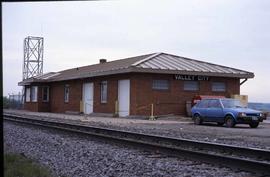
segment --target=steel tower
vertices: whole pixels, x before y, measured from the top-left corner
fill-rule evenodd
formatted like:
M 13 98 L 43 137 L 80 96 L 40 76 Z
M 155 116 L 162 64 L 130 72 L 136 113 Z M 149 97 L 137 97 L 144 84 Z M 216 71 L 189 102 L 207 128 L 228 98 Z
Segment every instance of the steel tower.
M 43 73 L 43 41 L 44 41 L 43 37 L 37 37 L 29 36 L 24 39 L 24 54 L 23 73 L 23 80 L 39 75 Z

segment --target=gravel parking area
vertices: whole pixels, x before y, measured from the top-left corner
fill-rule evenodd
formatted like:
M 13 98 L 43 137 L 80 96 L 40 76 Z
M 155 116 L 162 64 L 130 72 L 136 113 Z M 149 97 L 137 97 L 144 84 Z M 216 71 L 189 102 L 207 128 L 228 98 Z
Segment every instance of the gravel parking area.
M 103 141 L 88 137 L 65 133 L 59 131 L 25 125 L 20 125 L 16 123 L 4 122 L 4 147 L 6 151 L 21 153 L 35 160 L 44 165 L 49 167 L 56 176 L 76 177 L 95 176 L 109 177 L 110 176 L 167 176 L 222 176 L 241 176 L 246 177 L 255 175 L 247 172 L 233 171 L 228 168 L 214 166 L 185 159 L 164 156 L 160 154 L 152 153 L 126 146 Z
M 117 118 L 99 117 L 87 116 L 73 115 L 50 113 L 41 113 L 24 111 L 6 110 L 4 112 L 10 112 L 19 114 L 32 115 L 56 119 L 57 120 L 64 120 L 78 123 L 87 125 L 91 125 L 109 128 L 152 134 L 173 137 L 190 139 L 211 142 L 221 143 L 241 146 L 246 147 L 250 147 L 257 148 L 266 149 L 270 150 L 270 123 L 261 123 L 258 128 L 253 129 L 248 126 L 250 125 L 238 125 L 234 128 L 219 127 L 216 124 L 194 125 L 190 118 L 183 117 L 163 118 L 154 121 L 137 119 L 123 118 Z

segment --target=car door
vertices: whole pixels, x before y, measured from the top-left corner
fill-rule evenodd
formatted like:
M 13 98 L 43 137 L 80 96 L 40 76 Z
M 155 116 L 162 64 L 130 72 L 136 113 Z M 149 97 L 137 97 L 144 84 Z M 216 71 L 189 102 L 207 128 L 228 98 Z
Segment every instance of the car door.
M 199 106 L 200 107 L 197 107 L 198 112 L 200 113 L 201 117 L 203 117 L 204 120 L 207 119 L 207 114 L 208 104 L 209 100 L 201 100 Z
M 209 100 L 208 108 L 207 113 L 208 121 L 219 122 L 223 119 L 220 118 L 223 118 L 223 110 L 219 100 L 217 99 L 211 99 L 213 100 Z

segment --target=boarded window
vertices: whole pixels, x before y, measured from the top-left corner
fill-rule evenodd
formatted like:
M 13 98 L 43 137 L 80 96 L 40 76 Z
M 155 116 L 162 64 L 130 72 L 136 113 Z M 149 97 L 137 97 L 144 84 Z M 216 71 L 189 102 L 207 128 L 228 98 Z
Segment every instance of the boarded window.
M 31 101 L 33 102 L 37 102 L 37 97 L 38 87 L 36 86 L 32 86 L 31 89 Z
M 48 86 L 44 86 L 43 88 L 42 86 L 42 98 L 43 102 L 48 102 L 49 100 L 49 87 Z
M 30 88 L 26 88 L 26 102 L 30 102 Z
M 107 103 L 107 81 L 102 81 L 101 84 L 101 88 L 100 86 L 101 90 L 101 103 Z
M 64 102 L 67 102 L 65 103 L 69 102 L 69 95 L 70 89 L 69 85 L 65 85 L 64 90 Z
M 169 81 L 167 80 L 153 80 L 153 84 L 152 87 L 153 89 L 162 90 L 168 90 L 169 88 Z
M 226 90 L 226 86 L 224 82 L 213 82 L 212 85 L 212 91 L 221 92 L 225 92 Z
M 184 90 L 189 91 L 195 91 L 199 90 L 199 85 L 198 81 L 184 81 Z

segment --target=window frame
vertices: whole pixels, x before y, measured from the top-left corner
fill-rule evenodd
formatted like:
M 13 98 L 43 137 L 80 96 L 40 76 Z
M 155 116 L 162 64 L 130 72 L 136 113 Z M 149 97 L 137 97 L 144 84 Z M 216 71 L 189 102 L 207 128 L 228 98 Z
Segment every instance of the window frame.
M 200 89 L 200 85 L 199 81 L 183 81 L 183 90 L 186 91 L 199 91 Z M 196 83 L 197 84 L 197 88 L 195 89 L 186 88 L 185 85 L 186 87 L 186 83 Z
M 219 100 L 217 99 L 211 99 L 213 100 L 209 100 L 208 104 L 208 108 L 221 109 L 222 107 L 222 106 Z M 218 104 L 214 105 L 216 104 L 213 104 L 213 102 Z
M 31 102 L 37 102 L 38 100 L 38 86 L 32 86 L 31 89 L 30 94 Z M 35 90 L 34 94 L 33 91 L 33 90 Z
M 69 103 L 70 91 L 70 85 L 66 84 L 64 87 L 64 103 Z M 66 92 L 67 91 L 69 92 Z
M 209 100 L 207 99 L 203 99 L 198 103 L 200 104 L 195 107 L 199 108 L 204 109 L 208 108 L 209 102 Z
M 107 103 L 108 99 L 108 81 L 101 81 L 100 86 L 100 102 L 103 103 Z
M 214 92 L 226 92 L 227 89 L 226 84 L 225 82 L 212 82 L 211 86 L 211 90 Z M 214 84 L 224 84 L 224 90 L 220 90 L 220 88 L 216 89 L 215 87 L 214 89 Z M 218 85 L 218 87 L 219 87 L 219 86 Z
M 27 87 L 25 90 L 25 102 L 31 102 L 31 87 Z
M 170 81 L 167 79 L 153 79 L 152 82 L 152 89 L 155 90 L 164 91 L 168 91 L 170 88 Z M 158 87 L 157 83 L 158 84 L 157 82 L 159 81 L 166 81 L 167 83 L 167 88 Z
M 43 86 L 42 89 L 42 102 L 49 102 L 49 94 L 50 94 L 49 90 L 49 86 Z M 44 100 L 44 92 L 45 94 L 44 89 L 47 88 L 47 98 L 48 99 Z

